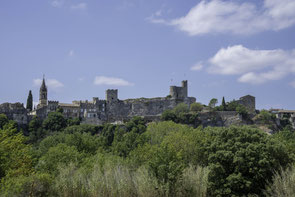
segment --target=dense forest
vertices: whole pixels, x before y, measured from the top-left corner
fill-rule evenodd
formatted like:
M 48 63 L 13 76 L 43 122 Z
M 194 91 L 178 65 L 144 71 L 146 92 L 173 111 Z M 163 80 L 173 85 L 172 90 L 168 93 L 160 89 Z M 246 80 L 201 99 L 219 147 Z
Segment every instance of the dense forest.
M 135 117 L 130 121 L 120 125 L 107 124 L 98 126 L 81 124 L 79 119 L 65 119 L 60 111 L 50 113 L 44 122 L 35 117 L 31 120 L 28 126 L 29 136 L 25 136 L 22 131 L 14 121 L 8 119 L 4 114 L 0 114 L 0 196 L 59 196 L 63 197 L 94 196 L 194 196 L 200 197 L 211 196 L 293 196 L 295 192 L 295 170 L 294 166 L 295 140 L 295 135 L 289 125 L 272 135 L 267 134 L 254 125 L 246 126 L 216 127 L 207 127 L 195 126 L 190 123 L 198 114 L 198 109 L 203 106 L 194 105 L 190 110 L 180 105 L 173 110 L 167 111 L 161 116 L 163 121 L 148 123 L 140 117 Z M 266 122 L 273 117 L 265 111 L 257 116 Z M 241 114 L 247 115 L 244 109 L 238 109 Z

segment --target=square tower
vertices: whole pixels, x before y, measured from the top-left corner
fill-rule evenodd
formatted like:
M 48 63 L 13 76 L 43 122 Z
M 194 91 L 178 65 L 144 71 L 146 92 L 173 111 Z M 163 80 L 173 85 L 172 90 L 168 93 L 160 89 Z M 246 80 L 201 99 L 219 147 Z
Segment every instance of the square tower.
M 106 101 L 109 102 L 114 102 L 118 101 L 118 90 L 116 89 L 110 89 L 106 90 Z

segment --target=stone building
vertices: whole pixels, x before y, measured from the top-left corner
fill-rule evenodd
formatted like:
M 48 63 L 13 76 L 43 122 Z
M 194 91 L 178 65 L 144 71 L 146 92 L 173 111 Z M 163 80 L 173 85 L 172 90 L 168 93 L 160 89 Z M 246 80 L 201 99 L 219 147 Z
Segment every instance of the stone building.
M 158 120 L 163 112 L 168 109 L 172 109 L 180 103 L 186 103 L 188 106 L 197 101 L 196 98 L 188 96 L 188 81 L 182 81 L 181 86 L 170 86 L 170 93 L 167 97 L 145 98 L 127 99 L 123 100 L 119 99 L 118 93 L 118 89 L 108 89 L 105 93 L 105 99 L 100 99 L 97 97 L 93 97 L 92 101 L 72 101 L 72 103 L 61 103 L 58 101 L 54 101 L 48 100 L 48 90 L 44 77 L 39 92 L 39 103 L 36 109 L 30 112 L 27 111 L 21 103 L 5 103 L 0 105 L 0 113 L 3 113 L 7 115 L 9 119 L 15 120 L 20 124 L 27 124 L 32 116 L 35 115 L 42 119 L 46 118 L 50 112 L 54 112 L 59 108 L 63 110 L 63 115 L 67 118 L 78 118 L 82 120 L 82 123 L 97 124 L 101 124 L 107 122 L 122 122 L 130 120 L 133 116 L 140 116 L 150 121 Z M 247 95 L 240 98 L 237 102 L 243 105 L 251 112 L 255 112 L 255 96 Z M 232 119 L 237 117 L 236 113 L 232 114 L 222 113 L 217 116 L 220 116 L 222 120 L 228 120 L 232 121 Z M 204 123 L 205 126 L 208 123 Z
M 23 103 L 19 103 L 19 102 L 17 103 L 4 103 L 0 105 L 0 114 L 5 114 L 10 120 L 14 120 L 20 125 L 25 125 L 28 123 L 28 119 L 27 110 L 24 106 Z
M 255 97 L 250 95 L 245 95 L 247 96 L 240 97 L 240 98 L 237 102 L 242 105 L 246 107 L 249 111 L 250 112 L 254 113 L 256 109 L 256 106 Z
M 83 123 L 100 124 L 106 122 L 112 122 L 125 121 L 130 119 L 134 116 L 140 116 L 152 120 L 159 118 L 163 111 L 174 108 L 178 103 L 185 103 L 189 105 L 197 100 L 193 97 L 188 97 L 188 92 L 187 81 L 182 81 L 182 86 L 179 87 L 175 86 L 170 86 L 170 95 L 166 97 L 150 98 L 144 98 L 120 100 L 118 96 L 118 89 L 110 89 L 106 90 L 106 95 L 105 99 L 99 99 L 98 97 L 94 97 L 92 101 L 74 101 L 71 103 L 60 103 L 57 101 L 53 101 L 47 100 L 47 89 L 44 78 L 40 90 L 40 94 L 39 103 L 36 110 L 30 113 L 32 115 L 36 115 L 43 119 L 47 117 L 48 113 L 55 111 L 59 108 L 63 108 L 63 113 L 66 118 L 81 118 Z

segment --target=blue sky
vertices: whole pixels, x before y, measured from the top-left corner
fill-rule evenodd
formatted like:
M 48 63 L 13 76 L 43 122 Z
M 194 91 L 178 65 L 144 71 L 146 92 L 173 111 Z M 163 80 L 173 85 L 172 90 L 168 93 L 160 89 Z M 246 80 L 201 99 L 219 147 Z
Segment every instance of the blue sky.
M 33 98 L 37 103 L 41 77 L 45 74 L 49 91 L 48 99 L 69 102 L 73 100 L 90 100 L 94 97 L 104 98 L 106 89 L 119 89 L 119 98 L 155 97 L 169 95 L 169 85 L 180 85 L 182 79 L 189 80 L 189 95 L 196 97 L 198 102 L 207 104 L 211 98 L 217 98 L 220 104 L 223 95 L 227 101 L 249 94 L 256 96 L 257 108 L 277 108 L 294 109 L 295 83 L 295 0 L 252 0 L 246 1 L 210 0 L 206 1 L 180 0 L 43 0 L 28 0 L 24 1 L 4 0 L 0 4 L 0 63 L 1 71 L 0 102 L 21 102 L 25 104 L 29 89 L 33 91 Z

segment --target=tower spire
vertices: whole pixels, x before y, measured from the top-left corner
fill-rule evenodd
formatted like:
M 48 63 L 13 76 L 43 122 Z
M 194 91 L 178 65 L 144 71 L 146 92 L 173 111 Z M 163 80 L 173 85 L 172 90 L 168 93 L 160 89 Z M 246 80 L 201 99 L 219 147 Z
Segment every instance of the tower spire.
M 39 108 L 47 105 L 47 88 L 45 82 L 45 76 L 43 73 L 43 78 L 39 93 L 39 104 L 38 106 Z

